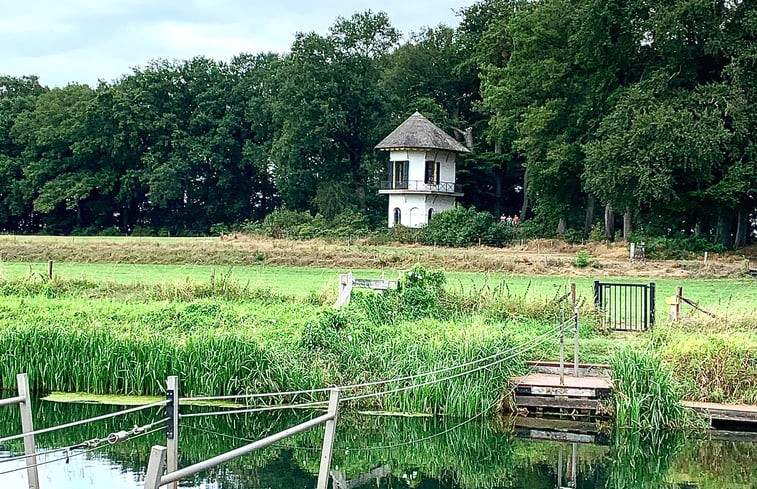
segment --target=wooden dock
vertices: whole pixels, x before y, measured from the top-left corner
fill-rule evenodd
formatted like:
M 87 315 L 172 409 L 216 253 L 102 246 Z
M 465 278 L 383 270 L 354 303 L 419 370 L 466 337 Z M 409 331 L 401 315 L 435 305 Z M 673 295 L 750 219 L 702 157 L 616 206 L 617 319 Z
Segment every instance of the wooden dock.
M 511 378 L 511 383 L 514 387 L 514 402 L 516 410 L 525 409 L 529 411 L 539 411 L 552 410 L 574 415 L 601 415 L 600 400 L 609 398 L 611 389 L 609 379 L 602 377 L 576 376 L 564 375 L 564 383 L 560 384 L 560 374 L 533 373 L 525 376 Z
M 750 424 L 757 425 L 757 406 L 753 405 L 746 405 L 724 404 L 705 402 L 700 402 L 682 401 L 684 406 L 697 412 L 710 419 L 710 424 L 725 423 Z

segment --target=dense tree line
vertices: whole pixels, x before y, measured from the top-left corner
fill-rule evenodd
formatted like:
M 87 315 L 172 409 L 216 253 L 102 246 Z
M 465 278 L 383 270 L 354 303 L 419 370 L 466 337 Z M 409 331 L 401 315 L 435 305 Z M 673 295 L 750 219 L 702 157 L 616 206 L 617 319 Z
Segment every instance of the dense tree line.
M 365 12 L 337 20 L 327 34 L 299 33 L 288 54 L 240 54 L 227 63 L 200 57 L 180 62 L 155 61 L 111 83 L 47 88 L 35 77 L 0 77 L 0 231 L 29 233 L 116 232 L 207 233 L 213 226 L 261 220 L 277 206 L 319 213 L 328 220 L 347 210 L 364 214 L 375 226 L 382 226 L 386 202 L 376 194 L 385 155 L 375 153 L 372 146 L 416 109 L 473 149 L 461 161 L 457 179 L 465 188 L 464 204 L 499 215 L 517 213 L 542 234 L 580 232 L 586 235 L 599 225 L 608 237 L 641 231 L 649 235 L 703 236 L 727 244 L 743 245 L 754 238 L 757 207 L 757 4 L 743 0 L 484 0 L 462 10 L 460 26 L 426 28 L 404 40 L 384 13 Z

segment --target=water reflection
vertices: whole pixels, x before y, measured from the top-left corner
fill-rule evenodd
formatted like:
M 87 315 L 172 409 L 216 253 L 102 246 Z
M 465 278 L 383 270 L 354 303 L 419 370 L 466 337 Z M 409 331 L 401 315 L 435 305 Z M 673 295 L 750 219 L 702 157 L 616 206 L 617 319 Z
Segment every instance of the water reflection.
M 411 442 L 453 427 L 459 420 L 448 420 L 367 416 L 348 412 L 341 416 L 332 467 L 333 489 L 403 488 L 488 489 L 545 489 L 564 488 L 583 489 L 756 488 L 757 443 L 745 442 L 687 440 L 668 433 L 613 433 L 610 437 L 598 435 L 593 424 L 577 425 L 571 432 L 556 424 L 513 426 L 511 419 L 483 420 L 467 424 L 442 435 L 416 444 Z M 313 429 L 270 448 L 236 460 L 184 482 L 181 487 L 231 489 L 254 488 L 314 488 L 319 461 L 322 429 Z M 40 467 L 43 488 L 79 489 L 97 487 L 132 489 L 140 488 L 151 445 L 165 443 L 164 433 L 159 432 L 119 445 Z M 188 465 L 243 445 L 246 439 L 256 439 L 313 417 L 313 412 L 266 413 L 245 417 L 192 418 L 183 420 L 180 432 L 181 465 Z M 155 419 L 161 411 L 136 413 L 37 437 L 39 451 L 68 446 Z M 71 405 L 36 402 L 35 423 L 39 428 L 119 410 L 115 408 L 96 405 Z M 1 458 L 21 454 L 23 444 L 14 442 L 0 448 L 0 472 L 21 466 L 22 461 L 3 462 Z M 0 489 L 26 489 L 25 471 L 0 475 Z M 0 436 L 19 431 L 16 411 L 0 410 Z M 41 457 L 60 457 L 60 451 Z

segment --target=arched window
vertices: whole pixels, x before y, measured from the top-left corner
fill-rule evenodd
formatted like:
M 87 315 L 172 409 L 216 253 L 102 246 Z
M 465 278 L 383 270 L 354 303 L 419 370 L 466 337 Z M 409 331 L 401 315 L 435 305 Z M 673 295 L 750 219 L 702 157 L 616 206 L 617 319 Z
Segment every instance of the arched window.
M 434 210 L 433 208 L 429 208 L 428 213 L 428 221 L 430 222 L 434 212 Z
M 393 219 L 394 225 L 400 225 L 401 223 L 401 212 L 399 208 L 395 208 L 393 212 Z

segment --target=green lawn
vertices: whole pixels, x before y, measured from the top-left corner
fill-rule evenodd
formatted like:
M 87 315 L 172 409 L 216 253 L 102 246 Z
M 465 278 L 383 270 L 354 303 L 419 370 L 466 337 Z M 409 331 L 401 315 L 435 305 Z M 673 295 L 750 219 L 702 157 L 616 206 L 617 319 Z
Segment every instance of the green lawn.
M 654 279 L 657 290 L 657 313 L 667 314 L 665 297 L 674 295 L 677 285 L 683 286 L 684 296 L 697 302 L 703 307 L 719 315 L 757 315 L 757 280 L 749 278 L 737 279 L 705 279 L 678 278 L 674 279 Z M 90 263 L 55 263 L 55 275 L 69 279 L 85 279 L 96 282 L 137 283 L 153 284 L 182 282 L 189 280 L 197 282 L 209 280 L 212 267 L 208 265 L 157 265 Z M 269 288 L 276 293 L 304 297 L 312 291 L 319 293 L 325 290 L 332 290 L 336 293 L 338 274 L 349 271 L 319 268 L 260 266 L 217 266 L 215 272 L 217 277 L 227 276 L 253 288 Z M 485 287 L 499 287 L 515 295 L 528 294 L 529 298 L 541 297 L 547 299 L 564 293 L 571 282 L 576 282 L 579 297 L 590 302 L 593 295 L 593 279 L 585 277 L 530 276 L 501 273 L 471 272 L 446 272 L 449 288 L 462 288 L 468 291 Z M 47 263 L 0 262 L 0 279 L 16 279 L 33 274 L 46 274 Z M 353 274 L 358 277 L 377 278 L 381 276 L 381 270 L 353 270 Z M 602 281 L 646 283 L 648 279 L 621 278 L 601 279 Z M 689 306 L 684 306 L 684 314 L 696 314 Z M 386 278 L 395 279 L 397 274 L 389 273 Z

